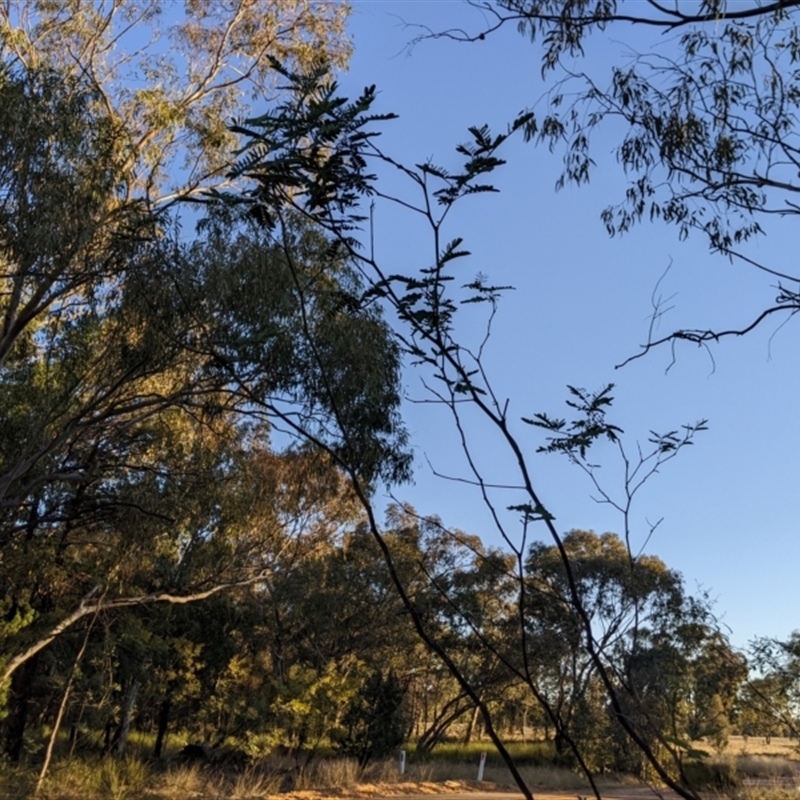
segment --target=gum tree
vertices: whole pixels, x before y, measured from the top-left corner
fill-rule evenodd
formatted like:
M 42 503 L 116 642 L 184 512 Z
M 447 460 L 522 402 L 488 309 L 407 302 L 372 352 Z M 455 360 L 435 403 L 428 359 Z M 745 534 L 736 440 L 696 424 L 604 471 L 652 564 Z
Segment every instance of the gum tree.
M 343 28 L 349 11 L 348 4 L 323 0 L 238 0 L 232 3 L 193 0 L 179 6 L 160 0 L 94 0 L 90 2 L 7 0 L 0 9 L 0 60 L 7 66 L 34 74 L 50 68 L 92 90 L 96 104 L 120 131 L 124 148 L 125 198 L 145 198 L 150 205 L 160 206 L 198 193 L 203 187 L 220 183 L 234 140 L 225 123 L 246 113 L 252 102 L 273 99 L 278 91 L 267 57 L 275 57 L 302 70 L 321 57 L 341 66 L 345 64 L 351 51 Z
M 479 42 L 502 28 L 514 27 L 540 49 L 544 95 L 536 105 L 545 109 L 527 124 L 526 135 L 562 154 L 564 167 L 556 186 L 587 183 L 596 165 L 592 142 L 605 127 L 620 132 L 613 152 L 627 179 L 626 195 L 602 210 L 601 217 L 610 235 L 621 235 L 643 221 L 660 220 L 677 228 L 680 239 L 694 234 L 705 238 L 711 252 L 761 270 L 770 281 L 769 299 L 759 308 L 735 312 L 741 321 L 723 329 L 683 329 L 658 339 L 651 333 L 638 356 L 661 344 L 671 346 L 683 341 L 705 346 L 723 337 L 740 337 L 769 321 L 784 322 L 800 310 L 799 274 L 790 262 L 766 263 L 749 243 L 769 228 L 798 214 L 800 152 L 796 117 L 800 95 L 800 4 L 795 0 L 762 3 L 706 0 L 661 3 L 651 0 L 505 0 L 495 3 L 471 0 L 482 20 L 471 33 L 460 29 L 423 32 L 416 40 L 445 37 L 465 42 Z M 591 59 L 591 50 L 597 46 L 620 53 L 611 66 L 603 68 Z M 660 300 L 653 310 L 655 321 L 668 310 Z
M 39 72 L 6 70 L 0 76 L 0 189 L 0 393 L 4 422 L 0 436 L 0 547 L 4 589 L 0 686 L 13 694 L 6 749 L 18 756 L 39 655 L 55 638 L 97 616 L 148 603 L 183 603 L 262 578 L 271 565 L 256 556 L 265 543 L 258 530 L 269 510 L 237 502 L 236 472 L 255 475 L 276 422 L 298 423 L 334 453 L 345 452 L 367 482 L 404 477 L 407 467 L 403 430 L 397 418 L 399 353 L 377 308 L 343 307 L 341 298 L 357 290 L 358 275 L 309 224 L 297 219 L 280 248 L 254 223 L 211 214 L 195 240 L 187 242 L 176 235 L 168 218 L 127 197 L 129 177 L 125 134 L 91 89 L 48 68 Z M 335 409 L 337 420 L 347 418 L 348 439 L 329 426 Z M 325 353 L 325 381 L 311 350 Z M 282 501 L 272 493 L 262 498 L 276 510 Z M 287 539 L 298 532 L 287 524 Z

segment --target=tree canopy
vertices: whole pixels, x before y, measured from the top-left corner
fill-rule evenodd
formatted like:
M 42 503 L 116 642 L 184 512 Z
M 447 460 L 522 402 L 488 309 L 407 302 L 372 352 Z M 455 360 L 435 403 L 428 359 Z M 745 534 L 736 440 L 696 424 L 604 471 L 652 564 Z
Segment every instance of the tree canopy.
M 684 329 L 646 343 L 643 352 L 658 344 L 680 340 L 703 344 L 725 336 L 743 335 L 769 319 L 784 321 L 800 308 L 797 271 L 789 263 L 766 263 L 749 242 L 780 221 L 798 214 L 798 154 L 796 114 L 799 94 L 797 2 L 745 3 L 710 0 L 664 4 L 634 0 L 502 0 L 498 4 L 471 0 L 489 22 L 473 33 L 457 30 L 434 31 L 431 35 L 474 43 L 511 24 L 540 49 L 546 95 L 536 105 L 543 110 L 526 125 L 527 136 L 563 154 L 563 170 L 556 186 L 587 183 L 597 166 L 593 135 L 606 128 L 614 131 L 614 155 L 626 177 L 625 195 L 601 210 L 602 221 L 611 235 L 623 234 L 640 222 L 658 220 L 677 226 L 681 239 L 696 233 L 706 238 L 711 251 L 761 270 L 775 282 L 774 301 L 764 308 L 741 312 L 751 316 L 724 329 Z M 588 56 L 597 46 L 620 54 L 606 67 Z
M 185 3 L 178 14 L 175 6 L 162 0 L 73 3 L 66 0 L 11 0 L 0 11 L 0 57 L 5 65 L 34 74 L 52 68 L 66 78 L 80 81 L 95 93 L 91 101 L 118 127 L 126 177 L 125 195 L 159 205 L 198 193 L 221 180 L 235 142 L 228 128 L 230 121 L 247 113 L 252 103 L 272 99 L 278 91 L 268 59 L 269 55 L 303 70 L 320 59 L 344 66 L 351 50 L 344 31 L 349 6 L 339 2 L 295 0 L 263 0 L 223 4 L 202 0 Z
M 34 665 L 42 649 L 73 625 L 103 612 L 147 602 L 181 603 L 269 575 L 272 554 L 306 534 L 304 506 L 347 494 L 330 456 L 342 453 L 367 492 L 382 478 L 402 479 L 406 473 L 405 434 L 399 419 L 399 351 L 378 307 L 344 305 L 341 299 L 358 290 L 359 276 L 320 232 L 297 218 L 275 239 L 246 219 L 228 212 L 210 213 L 196 238 L 184 242 L 168 218 L 127 197 L 124 135 L 113 116 L 105 115 L 93 89 L 49 68 L 25 73 L 9 68 L 0 76 L 0 147 L 3 151 L 1 258 L 2 264 L 0 389 L 4 419 L 0 465 L 4 629 L 3 686 L 11 679 L 17 718 L 8 749 L 17 756 Z M 286 444 L 270 450 L 276 424 Z M 325 513 L 335 530 L 338 511 L 329 506 Z M 305 475 L 302 491 L 291 487 Z

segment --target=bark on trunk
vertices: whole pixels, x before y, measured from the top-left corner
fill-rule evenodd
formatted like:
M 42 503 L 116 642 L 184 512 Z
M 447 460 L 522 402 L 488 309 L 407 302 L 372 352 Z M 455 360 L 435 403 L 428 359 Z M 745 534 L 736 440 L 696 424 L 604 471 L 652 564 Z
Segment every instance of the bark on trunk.
M 157 735 L 154 748 L 154 758 L 161 758 L 162 754 L 168 726 L 171 703 L 171 699 L 168 697 L 163 700 L 159 710 Z
M 464 745 L 468 745 L 471 742 L 480 713 L 480 708 L 476 705 L 471 716 L 463 741 Z
M 12 763 L 19 763 L 22 754 L 26 724 L 38 665 L 38 655 L 27 661 L 13 676 L 10 689 L 8 705 L 8 715 L 6 723 L 5 752 Z
M 115 755 L 119 756 L 123 755 L 127 744 L 133 712 L 136 700 L 141 684 L 137 679 L 130 684 L 126 693 L 124 701 L 121 719 L 116 733 L 114 737 L 113 747 L 113 751 Z

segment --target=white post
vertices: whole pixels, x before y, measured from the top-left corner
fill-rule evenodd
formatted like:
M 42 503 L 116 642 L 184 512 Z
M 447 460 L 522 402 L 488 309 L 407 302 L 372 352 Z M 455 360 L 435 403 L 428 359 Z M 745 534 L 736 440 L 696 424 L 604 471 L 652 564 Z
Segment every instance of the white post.
M 477 781 L 479 782 L 483 781 L 485 765 L 486 761 L 486 752 L 482 752 L 480 756 L 480 760 L 478 772 Z
M 404 775 L 406 766 L 406 751 L 401 749 L 399 756 L 399 773 L 401 776 Z

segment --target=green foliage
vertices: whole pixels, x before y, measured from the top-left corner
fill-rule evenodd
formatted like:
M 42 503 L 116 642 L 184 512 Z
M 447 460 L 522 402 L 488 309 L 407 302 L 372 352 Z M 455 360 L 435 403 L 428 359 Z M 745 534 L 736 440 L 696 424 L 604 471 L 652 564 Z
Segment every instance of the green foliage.
M 716 629 L 708 608 L 702 601 L 686 595 L 680 576 L 655 557 L 643 555 L 633 558 L 618 536 L 573 530 L 562 539 L 583 608 L 589 612 L 593 638 L 614 676 L 622 711 L 654 748 L 668 747 L 678 761 L 671 767 L 679 777 L 681 761 L 698 757 L 699 748 L 690 742 L 708 735 L 721 748 L 729 728 L 728 719 L 748 667 Z M 583 621 L 571 604 L 566 569 L 557 547 L 533 544 L 526 564 L 529 586 L 527 597 L 527 657 L 540 692 L 558 721 L 555 742 L 558 753 L 568 761 L 570 740 L 593 769 L 625 772 L 647 777 L 647 765 L 607 709 L 605 692 L 598 679 L 596 666 L 586 651 Z
M 297 0 L 257 0 L 235 9 L 202 0 L 185 4 L 176 17 L 170 4 L 158 0 L 73 3 L 68 0 L 9 0 L 0 21 L 0 57 L 3 63 L 35 72 L 51 68 L 71 82 L 90 76 L 97 93 L 96 102 L 118 126 L 126 143 L 126 178 L 129 194 L 145 198 L 150 205 L 166 204 L 196 193 L 201 186 L 214 185 L 229 161 L 234 141 L 225 121 L 248 112 L 251 100 L 273 97 L 279 93 L 269 55 L 300 68 L 308 68 L 320 58 L 343 67 L 351 52 L 344 28 L 349 9 L 342 3 L 308 5 Z
M 403 690 L 396 676 L 391 671 L 385 676 L 378 671 L 371 674 L 355 697 L 350 701 L 341 723 L 342 732 L 334 738 L 336 748 L 346 755 L 357 758 L 360 768 L 364 768 L 370 760 L 384 758 L 394 753 L 404 743 L 407 724 Z
M 542 413 L 536 413 L 532 419 L 522 417 L 523 422 L 551 432 L 555 435 L 548 438 L 548 444 L 538 448 L 538 452 L 549 453 L 557 452 L 570 454 L 576 452 L 581 459 L 585 459 L 587 451 L 597 440 L 604 438 L 612 442 L 617 442 L 622 429 L 606 422 L 605 415 L 613 400 L 610 393 L 613 389 L 613 384 L 609 384 L 600 391 L 593 393 L 570 386 L 568 391 L 576 399 L 567 401 L 568 406 L 578 412 L 579 418 L 569 423 L 564 419 L 553 419 Z
M 299 198 L 309 216 L 317 222 L 345 231 L 355 229 L 365 218 L 354 210 L 363 195 L 369 195 L 375 176 L 365 172 L 367 164 L 365 156 L 370 140 L 379 134 L 364 129 L 372 123 L 395 118 L 393 114 L 374 115 L 368 112 L 375 98 L 375 86 L 368 87 L 357 100 L 350 102 L 336 95 L 338 86 L 330 77 L 328 64 L 323 64 L 305 73 L 291 72 L 273 59 L 271 66 L 290 82 L 292 93 L 290 98 L 265 114 L 232 126 L 231 131 L 248 138 L 238 153 L 239 159 L 229 174 L 233 179 L 245 176 L 257 182 L 258 188 L 243 198 L 229 194 L 216 195 L 235 203 L 253 199 L 256 203 L 253 213 L 267 226 L 272 227 L 278 222 L 289 198 Z
M 543 39 L 543 70 L 554 69 L 565 55 L 582 57 L 584 41 L 633 21 L 642 21 L 656 29 L 681 31 L 672 41 L 670 57 L 640 54 L 624 66 L 612 66 L 607 85 L 599 75 L 576 75 L 552 90 L 550 115 L 528 132 L 553 145 L 563 139 L 568 152 L 560 185 L 567 181 L 586 182 L 594 164 L 588 151 L 592 130 L 611 119 L 621 120 L 627 129 L 617 147 L 617 158 L 631 178 L 626 203 L 608 208 L 602 215 L 611 233 L 623 232 L 643 217 L 660 218 L 678 225 L 683 237 L 696 227 L 707 234 L 714 249 L 724 250 L 762 230 L 753 215 L 768 208 L 768 189 L 796 190 L 785 159 L 793 147 L 788 140 L 794 127 L 792 109 L 800 96 L 795 69 L 798 35 L 792 11 L 757 7 L 743 14 L 714 3 L 697 13 L 680 10 L 672 14 L 661 8 L 640 8 L 629 0 L 613 0 L 592 10 L 587 3 L 576 3 L 563 10 L 558 3 L 509 0 L 500 5 L 517 14 L 522 29 Z
M 119 720 L 126 687 L 139 684 L 150 722 L 166 730 L 170 716 L 207 699 L 214 680 L 235 687 L 236 703 L 198 716 L 196 729 L 241 732 L 253 729 L 241 692 L 245 667 L 257 661 L 239 647 L 207 647 L 212 632 L 224 643 L 231 620 L 218 619 L 203 632 L 181 614 L 120 612 L 118 598 L 184 599 L 244 581 L 261 580 L 322 543 L 331 543 L 356 516 L 355 506 L 332 459 L 342 461 L 366 483 L 405 478 L 410 463 L 398 414 L 400 352 L 377 306 L 346 302 L 360 291 L 358 274 L 319 230 L 296 218 L 279 239 L 232 213 L 211 212 L 192 241 L 181 240 L 165 214 L 153 214 L 126 194 L 126 135 L 77 80 L 46 71 L 27 75 L 4 72 L 0 81 L 0 147 L 5 155 L 0 173 L 0 257 L 4 265 L 0 310 L 0 396 L 6 423 L 0 432 L 0 570 L 4 636 L 0 656 L 6 679 L 24 662 L 32 667 L 24 689 L 16 686 L 7 729 L 19 745 L 31 697 L 67 687 L 58 679 L 45 691 L 44 664 L 57 675 L 75 672 L 69 689 L 82 699 L 87 729 Z M 279 454 L 270 451 L 269 431 L 280 420 L 301 442 Z M 31 658 L 64 630 L 68 637 L 39 664 Z M 263 712 L 274 697 L 275 685 L 268 681 L 258 701 Z M 84 667 L 74 662 L 83 633 L 88 637 Z
M 752 662 L 760 674 L 746 684 L 739 699 L 739 724 L 744 734 L 767 737 L 785 735 L 798 735 L 798 710 L 800 706 L 800 633 L 794 631 L 787 640 L 759 638 L 751 642 Z
M 492 760 L 499 758 L 495 748 L 490 742 L 482 741 L 476 741 L 467 745 L 448 742 L 443 742 L 427 755 L 432 760 L 455 761 L 473 765 L 477 764 L 481 753 L 485 751 Z M 556 751 L 552 741 L 541 741 L 529 742 L 509 741 L 507 746 L 516 763 L 522 765 L 536 767 L 552 765 L 556 758 Z
M 490 704 L 510 686 L 523 684 L 542 706 L 556 733 L 556 750 L 572 753 L 588 777 L 593 769 L 617 765 L 663 781 L 687 797 L 695 797 L 681 786 L 681 752 L 664 739 L 668 731 L 688 725 L 677 687 L 692 672 L 690 652 L 716 628 L 704 602 L 685 597 L 680 578 L 655 559 L 634 555 L 630 547 L 629 514 L 632 498 L 647 480 L 705 429 L 704 421 L 662 434 L 651 432 L 649 453 L 639 448 L 639 464 L 627 460 L 619 427 L 606 421 L 611 386 L 593 394 L 571 387 L 570 406 L 578 418 L 571 423 L 541 414 L 526 420 L 552 434 L 543 451 L 564 453 L 600 487 L 588 455 L 593 443 L 604 438 L 617 446 L 627 471 L 621 502 L 601 490 L 601 496 L 623 514 L 625 543 L 609 534 L 596 549 L 590 535 L 562 537 L 537 493 L 521 446 L 511 429 L 507 406 L 493 392 L 482 357 L 486 338 L 474 349 L 461 344 L 456 335 L 456 316 L 460 303 L 489 302 L 488 332 L 500 289 L 479 278 L 454 290 L 459 263 L 468 254 L 461 239 L 444 240 L 442 226 L 455 201 L 470 194 L 492 190 L 484 176 L 502 164 L 496 150 L 516 131 L 534 126 L 532 115 L 522 114 L 502 136 L 492 136 L 485 127 L 470 128 L 472 142 L 456 149 L 462 166 L 452 171 L 429 161 L 410 168 L 399 164 L 381 150 L 373 124 L 388 118 L 370 113 L 375 91 L 371 88 L 354 102 L 336 96 L 336 87 L 322 69 L 304 76 L 284 70 L 295 98 L 236 130 L 247 137 L 234 178 L 249 177 L 254 187 L 246 194 L 223 198 L 231 205 L 243 204 L 268 231 L 280 232 L 297 212 L 317 223 L 358 266 L 367 281 L 359 301 L 387 303 L 397 318 L 395 333 L 402 347 L 425 372 L 433 401 L 452 413 L 474 482 L 512 556 L 494 555 L 470 544 L 477 559 L 463 570 L 439 569 L 461 555 L 456 549 L 421 565 L 425 581 L 417 581 L 395 557 L 398 547 L 427 540 L 426 553 L 436 552 L 436 538 L 427 538 L 433 523 L 391 525 L 400 536 L 387 536 L 369 519 L 415 627 L 455 677 L 460 691 L 448 700 L 419 741 L 420 750 L 430 749 L 452 719 L 478 705 L 489 732 L 523 792 L 525 787 L 492 724 Z M 430 227 L 433 246 L 431 264 L 405 275 L 389 274 L 360 245 L 357 230 L 365 222 L 364 203 L 377 196 L 420 214 Z M 518 501 L 508 506 L 521 514 L 521 541 L 529 542 L 529 526 L 543 523 L 554 546 L 542 554 L 516 543 L 497 511 L 491 484 L 478 462 L 469 431 L 466 408 L 475 412 L 494 429 L 518 469 Z M 418 201 L 382 193 L 367 165 L 398 167 L 420 193 Z M 580 754 L 584 747 L 594 748 L 588 761 Z M 650 711 L 644 695 L 657 706 Z
M 170 730 L 259 755 L 278 743 L 309 759 L 328 742 L 357 757 L 362 767 L 416 734 L 418 752 L 430 752 L 455 722 L 478 708 L 500 754 L 509 755 L 491 724 L 525 690 L 542 707 L 560 761 L 575 757 L 585 770 L 617 768 L 675 783 L 698 754 L 692 736 L 713 735 L 721 748 L 742 672 L 703 601 L 687 598 L 680 577 L 657 558 L 634 554 L 618 535 L 573 531 L 561 537 L 533 488 L 506 411 L 492 391 L 480 357 L 455 339 L 455 318 L 461 303 L 495 303 L 503 289 L 479 277 L 452 290 L 465 251 L 461 239 L 440 240 L 441 226 L 456 200 L 493 189 L 485 177 L 502 164 L 498 148 L 533 118 L 522 114 L 501 136 L 474 126 L 453 171 L 428 162 L 404 171 L 424 195 L 419 207 L 435 234 L 434 264 L 410 275 L 387 275 L 358 247 L 365 200 L 382 195 L 368 164 L 397 165 L 378 148 L 374 126 L 392 116 L 372 114 L 373 86 L 352 102 L 340 97 L 324 67 L 297 72 L 270 62 L 290 84 L 284 103 L 231 129 L 247 138 L 228 177 L 252 182 L 246 195 L 210 194 L 208 212 L 190 242 L 177 235 L 168 218 L 130 200 L 129 137 L 79 85 L 7 81 L 8 98 L 29 104 L 37 124 L 18 137 L 9 119 L 0 128 L 0 141 L 25 170 L 8 170 L 3 225 L 5 357 L 0 350 L 0 387 L 12 420 L 0 443 L 3 532 L 0 547 L 6 621 L 5 660 L 28 665 L 13 688 L 7 732 L 20 743 L 30 709 L 43 718 L 58 696 L 76 730 L 122 732 L 136 694 L 138 723 L 161 745 Z M 392 507 L 379 531 L 368 498 L 379 484 L 408 478 L 410 461 L 399 413 L 399 367 L 404 352 L 431 371 L 441 386 L 433 394 L 458 417 L 462 399 L 481 411 L 510 446 L 522 475 L 522 545 L 505 554 L 408 507 Z M 563 453 L 592 474 L 587 452 L 601 438 L 621 447 L 621 429 L 606 420 L 612 386 L 593 394 L 570 386 L 572 422 L 539 414 L 525 420 L 551 435 L 540 451 Z M 703 423 L 652 436 L 642 482 L 704 429 Z M 155 129 L 182 124 L 173 107 L 156 93 L 139 96 Z M 124 762 L 108 769 L 103 791 L 118 796 L 137 780 Z M 238 590 L 190 611 L 180 601 L 233 584 Z M 530 523 L 544 523 L 555 544 L 527 543 Z M 38 240 L 19 233 L 42 218 L 54 225 Z M 268 436 L 276 428 L 293 440 L 281 453 L 271 449 Z M 139 600 L 167 598 L 177 607 L 137 607 Z M 73 194 L 80 202 L 72 215 L 56 213 Z M 73 241 L 79 249 L 65 253 L 48 240 Z M 383 315 L 387 303 L 400 323 L 393 329 Z M 32 658 L 56 635 L 40 664 Z M 53 125 L 57 112 L 67 114 L 65 129 Z M 58 198 L 50 207 L 49 169 Z
M 661 220 L 676 227 L 681 240 L 696 232 L 706 239 L 712 251 L 761 269 L 778 279 L 776 301 L 754 314 L 750 323 L 718 331 L 703 327 L 680 330 L 646 344 L 643 353 L 658 344 L 683 340 L 700 344 L 714 342 L 721 336 L 746 334 L 774 315 L 787 318 L 800 308 L 796 271 L 787 264 L 764 264 L 746 242 L 764 233 L 764 219 L 790 218 L 798 214 L 797 109 L 800 102 L 800 72 L 797 68 L 800 38 L 797 4 L 706 2 L 673 6 L 627 0 L 561 3 L 556 0 L 504 0 L 491 10 L 495 19 L 482 38 L 508 23 L 541 44 L 543 77 L 554 76 L 548 88 L 546 112 L 526 124 L 526 136 L 563 153 L 563 169 L 555 188 L 588 183 L 596 165 L 592 144 L 601 130 L 611 126 L 615 137 L 614 154 L 627 180 L 624 196 L 601 211 L 601 219 L 610 235 L 624 234 L 641 221 Z M 626 53 L 606 67 L 599 62 L 576 66 L 588 54 L 590 43 Z M 624 35 L 632 28 L 655 36 L 625 47 Z M 453 38 L 476 38 L 451 32 Z

